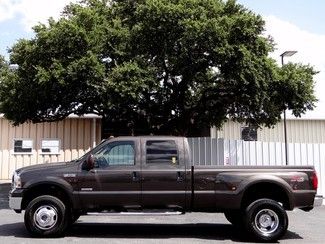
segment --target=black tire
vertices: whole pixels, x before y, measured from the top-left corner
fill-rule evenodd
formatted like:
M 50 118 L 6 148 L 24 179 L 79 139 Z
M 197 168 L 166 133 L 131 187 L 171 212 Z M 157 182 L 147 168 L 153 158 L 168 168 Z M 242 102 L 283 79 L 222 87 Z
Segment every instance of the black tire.
M 68 224 L 69 215 L 66 207 L 63 202 L 59 199 L 55 197 L 48 195 L 44 195 L 36 198 L 29 203 L 25 211 L 24 220 L 26 228 L 31 235 L 35 237 L 57 237 L 62 235 L 66 229 Z
M 284 208 L 277 202 L 273 200 L 269 199 L 259 199 L 250 204 L 246 209 L 244 218 L 245 228 L 251 236 L 259 241 L 266 242 L 271 242 L 276 241 L 282 237 L 286 233 L 288 226 L 288 217 L 286 212 Z
M 73 212 L 70 217 L 70 223 L 68 224 L 72 225 L 74 223 L 80 218 L 81 214 L 77 212 Z
M 243 212 L 239 210 L 234 210 L 230 211 L 224 212 L 224 214 L 226 218 L 230 223 L 236 227 L 242 227 L 243 223 Z

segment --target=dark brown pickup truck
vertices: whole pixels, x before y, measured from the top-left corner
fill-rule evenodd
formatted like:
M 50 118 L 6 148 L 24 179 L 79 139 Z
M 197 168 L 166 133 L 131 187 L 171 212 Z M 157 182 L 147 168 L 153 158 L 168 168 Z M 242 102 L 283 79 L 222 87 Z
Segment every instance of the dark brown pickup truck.
M 245 230 L 260 241 L 271 241 L 279 239 L 286 232 L 288 225 L 286 210 L 297 208 L 307 211 L 311 210 L 314 206 L 321 204 L 321 198 L 316 197 L 317 185 L 317 176 L 313 167 L 244 167 L 214 166 L 192 166 L 187 139 L 180 137 L 148 136 L 146 137 L 120 137 L 105 141 L 79 159 L 72 162 L 38 165 L 22 168 L 15 171 L 12 182 L 12 188 L 10 192 L 10 207 L 19 213 L 25 209 L 24 219 L 27 230 L 34 236 L 55 236 L 62 235 L 68 226 L 75 222 L 80 216 L 85 214 L 132 213 L 162 213 L 209 212 L 223 212 L 228 220 L 234 225 Z

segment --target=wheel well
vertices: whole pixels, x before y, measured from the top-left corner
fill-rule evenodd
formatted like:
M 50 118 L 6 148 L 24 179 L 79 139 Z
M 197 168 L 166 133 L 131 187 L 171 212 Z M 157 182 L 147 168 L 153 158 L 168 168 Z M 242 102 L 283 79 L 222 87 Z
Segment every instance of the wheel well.
M 290 207 L 290 203 L 288 195 L 285 189 L 282 187 L 274 183 L 264 182 L 262 183 L 258 183 L 251 186 L 245 191 L 242 200 L 241 206 L 244 210 L 249 204 L 258 199 L 264 198 L 268 198 L 276 201 L 281 203 L 286 210 L 292 209 Z
M 38 185 L 31 188 L 25 193 L 23 198 L 22 205 L 22 210 L 26 209 L 26 208 L 30 201 L 31 201 L 35 198 L 42 195 L 50 195 L 59 198 L 63 203 L 68 205 L 71 206 L 72 204 L 71 200 L 67 192 L 61 187 L 56 185 L 50 184 L 41 184 L 43 185 Z

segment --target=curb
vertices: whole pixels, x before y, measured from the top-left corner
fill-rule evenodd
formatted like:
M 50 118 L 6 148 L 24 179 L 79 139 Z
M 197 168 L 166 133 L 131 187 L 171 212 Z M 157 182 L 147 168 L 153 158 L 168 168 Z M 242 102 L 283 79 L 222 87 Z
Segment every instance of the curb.
M 11 183 L 11 180 L 7 179 L 9 180 L 0 180 L 0 184 L 1 184 Z

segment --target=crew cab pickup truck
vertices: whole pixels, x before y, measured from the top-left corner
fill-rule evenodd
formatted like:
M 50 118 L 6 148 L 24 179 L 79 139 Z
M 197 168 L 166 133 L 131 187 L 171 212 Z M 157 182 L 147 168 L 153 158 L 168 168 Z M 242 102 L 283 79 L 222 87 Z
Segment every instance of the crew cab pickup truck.
M 9 207 L 19 213 L 24 210 L 24 220 L 26 228 L 32 236 L 41 236 L 45 237 L 63 235 L 68 226 L 72 224 L 82 215 L 91 214 L 128 213 L 149 214 L 161 213 L 212 212 L 222 212 L 232 224 L 244 229 L 255 238 L 261 241 L 273 241 L 282 237 L 286 232 L 288 225 L 288 219 L 286 211 L 298 208 L 307 211 L 311 210 L 314 206 L 321 204 L 321 199 L 316 195 L 318 182 L 315 170 L 312 166 L 300 167 L 244 167 L 222 166 L 193 166 L 190 157 L 189 146 L 186 138 L 180 137 L 156 136 L 143 136 L 139 137 L 119 137 L 104 141 L 79 159 L 70 162 L 36 165 L 22 168 L 15 171 L 12 180 L 12 188 L 9 195 Z

